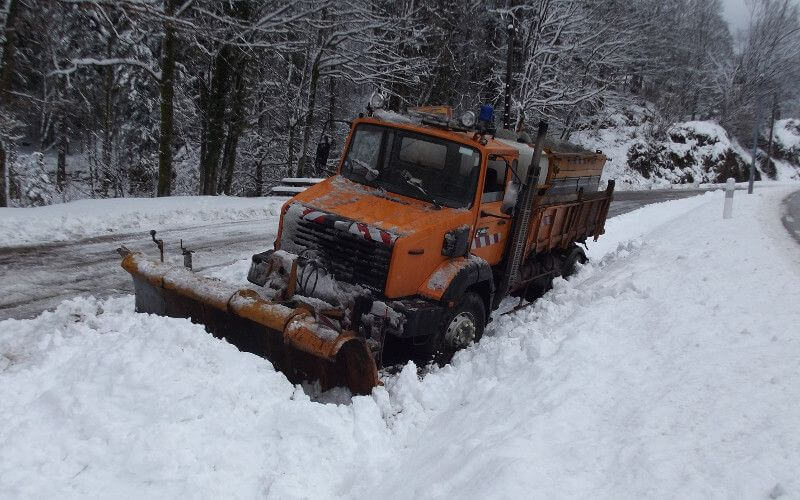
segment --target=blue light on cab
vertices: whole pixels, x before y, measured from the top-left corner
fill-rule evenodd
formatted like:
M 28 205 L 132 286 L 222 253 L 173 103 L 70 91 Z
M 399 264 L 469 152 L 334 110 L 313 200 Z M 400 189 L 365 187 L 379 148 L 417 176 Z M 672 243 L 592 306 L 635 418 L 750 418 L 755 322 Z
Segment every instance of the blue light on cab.
M 479 116 L 479 121 L 489 123 L 493 122 L 493 106 L 487 104 L 481 105 Z

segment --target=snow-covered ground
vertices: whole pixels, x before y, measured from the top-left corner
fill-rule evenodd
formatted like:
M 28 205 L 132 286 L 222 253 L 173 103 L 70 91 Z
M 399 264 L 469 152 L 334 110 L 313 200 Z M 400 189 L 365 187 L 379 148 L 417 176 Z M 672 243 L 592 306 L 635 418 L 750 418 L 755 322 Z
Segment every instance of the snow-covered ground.
M 319 498 L 763 498 L 800 497 L 800 285 L 800 249 L 780 225 L 780 201 L 798 185 L 758 189 L 754 196 L 736 192 L 733 219 L 722 220 L 722 192 L 648 206 L 608 221 L 606 235 L 590 247 L 591 262 L 569 281 L 562 280 L 535 306 L 508 316 L 496 316 L 483 341 L 456 356 L 452 365 L 419 377 L 413 365 L 390 377 L 370 396 L 349 399 L 333 393 L 314 401 L 261 359 L 239 352 L 186 321 L 131 313 L 132 299 L 75 299 L 33 320 L 0 321 L 0 497 Z
M 161 230 L 219 222 L 262 219 L 279 214 L 280 208 L 286 199 L 273 197 L 251 198 L 217 196 L 176 196 L 178 197 L 155 198 L 90 199 L 40 207 L 22 208 L 0 208 L 0 245 L 5 246 L 23 245 L 127 233 L 155 228 Z

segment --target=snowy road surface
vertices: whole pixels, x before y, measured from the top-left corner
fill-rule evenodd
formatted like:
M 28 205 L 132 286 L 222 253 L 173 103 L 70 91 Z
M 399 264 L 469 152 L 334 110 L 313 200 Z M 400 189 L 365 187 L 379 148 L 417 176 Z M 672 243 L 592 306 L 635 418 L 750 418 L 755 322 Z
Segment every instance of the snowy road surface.
M 457 498 L 799 498 L 800 490 L 800 249 L 780 224 L 781 202 L 797 186 L 765 189 L 735 199 L 734 219 L 722 220 L 722 192 L 649 206 L 610 220 L 604 237 L 590 248 L 590 263 L 569 281 L 560 280 L 534 307 L 494 319 L 481 342 L 457 354 L 452 365 L 418 377 L 413 365 L 391 376 L 369 396 L 322 395 L 341 404 L 316 403 L 263 360 L 215 339 L 187 321 L 132 313 L 132 298 L 70 300 L 32 320 L 0 322 L 0 492 L 2 498 Z
M 128 228 L 139 227 L 141 231 L 124 234 L 114 234 L 79 240 L 0 248 L 0 274 L 5 277 L 0 283 L 0 320 L 10 318 L 30 318 L 76 295 L 91 295 L 98 298 L 127 294 L 133 292 L 131 279 L 119 266 L 119 257 L 114 250 L 121 245 L 157 256 L 157 250 L 147 234 L 150 228 L 159 229 L 158 236 L 168 245 L 164 254 L 181 263 L 179 240 L 183 239 L 187 247 L 194 251 L 195 268 L 200 271 L 216 269 L 271 247 L 277 227 L 279 209 L 284 199 L 265 198 L 261 199 L 246 199 L 247 209 L 252 211 L 258 203 L 262 207 L 260 212 L 246 212 L 240 207 L 231 216 L 252 213 L 253 220 L 217 223 L 160 231 L 163 225 L 175 227 L 175 218 L 169 213 L 179 210 L 162 199 L 154 200 L 156 205 L 166 203 L 163 208 L 157 206 L 155 212 L 131 217 L 121 210 L 114 220 Z M 85 221 L 81 224 L 62 223 L 57 226 L 73 226 L 70 233 L 53 226 L 50 212 L 44 229 L 33 223 L 23 231 L 27 237 L 42 240 L 53 234 L 61 235 L 102 233 L 101 217 L 91 213 L 93 200 L 88 200 L 74 217 Z M 646 204 L 696 195 L 699 191 L 677 190 L 649 191 L 616 193 L 610 216 L 631 211 Z M 26 221 L 22 219 L 15 225 L 9 225 L 7 230 L 20 232 Z M 198 221 L 185 214 L 177 222 Z M 220 198 L 223 204 L 232 205 L 236 199 Z M 95 229 L 85 222 L 86 218 L 97 220 Z M 104 206 L 108 200 L 100 200 Z

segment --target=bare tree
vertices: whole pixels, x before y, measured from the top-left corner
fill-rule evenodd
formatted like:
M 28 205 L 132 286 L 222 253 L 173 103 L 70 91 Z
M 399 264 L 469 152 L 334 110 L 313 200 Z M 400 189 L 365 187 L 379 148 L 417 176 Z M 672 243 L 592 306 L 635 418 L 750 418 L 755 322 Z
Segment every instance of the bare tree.
M 7 166 L 8 148 L 8 140 L 14 127 L 14 123 L 7 105 L 11 90 L 11 77 L 14 70 L 14 49 L 16 38 L 15 24 L 18 10 L 18 0 L 3 0 L 0 12 L 0 207 L 8 206 Z
M 309 41 L 305 108 L 302 114 L 303 127 L 300 157 L 297 171 L 299 175 L 315 174 L 309 155 L 311 131 L 315 124 L 318 88 L 321 80 L 331 79 L 374 88 L 382 87 L 387 88 L 393 84 L 404 83 L 414 83 L 419 74 L 423 59 L 403 50 L 404 45 L 415 44 L 414 32 L 408 30 L 409 18 L 416 16 L 416 11 L 410 10 L 399 12 L 385 9 L 376 3 L 368 0 L 345 0 L 319 12 L 318 16 L 308 19 L 307 24 L 314 34 Z
M 735 130 L 742 132 L 748 129 L 757 107 L 767 108 L 775 96 L 787 100 L 795 98 L 798 94 L 796 82 L 800 79 L 800 7 L 789 0 L 751 0 L 752 18 L 731 69 L 731 75 L 724 121 Z M 769 114 L 765 112 L 761 115 L 765 117 Z

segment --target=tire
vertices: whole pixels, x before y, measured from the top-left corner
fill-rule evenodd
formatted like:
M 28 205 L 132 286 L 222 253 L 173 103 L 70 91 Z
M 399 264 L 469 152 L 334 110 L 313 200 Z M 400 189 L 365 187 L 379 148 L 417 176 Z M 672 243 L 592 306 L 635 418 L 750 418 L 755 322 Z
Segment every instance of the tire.
M 483 334 L 486 324 L 486 310 L 484 302 L 479 295 L 473 292 L 466 292 L 444 317 L 435 333 L 431 335 L 429 341 L 425 346 L 425 361 L 432 361 L 441 366 L 449 363 L 456 352 L 472 343 L 479 341 Z
M 566 256 L 564 259 L 561 272 L 562 277 L 566 279 L 574 274 L 577 270 L 577 264 L 584 264 L 588 262 L 588 260 L 582 248 L 574 246 Z

